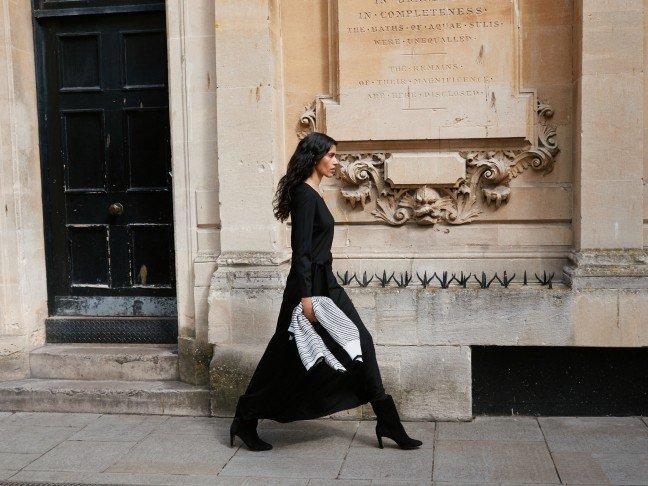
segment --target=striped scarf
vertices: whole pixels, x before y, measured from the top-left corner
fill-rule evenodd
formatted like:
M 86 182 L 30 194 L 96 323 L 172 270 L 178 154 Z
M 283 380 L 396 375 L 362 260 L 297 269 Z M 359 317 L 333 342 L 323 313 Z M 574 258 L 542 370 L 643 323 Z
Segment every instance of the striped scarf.
M 348 353 L 352 360 L 362 361 L 362 355 L 358 328 L 329 297 L 320 296 L 311 297 L 315 317 L 320 324 L 343 349 Z M 294 338 L 300 358 L 307 371 L 314 365 L 323 360 L 336 371 L 343 372 L 347 369 L 339 362 L 326 346 L 319 334 L 314 330 L 313 326 L 303 313 L 303 307 L 301 301 L 293 310 L 291 321 L 288 331 L 291 335 L 289 340 Z

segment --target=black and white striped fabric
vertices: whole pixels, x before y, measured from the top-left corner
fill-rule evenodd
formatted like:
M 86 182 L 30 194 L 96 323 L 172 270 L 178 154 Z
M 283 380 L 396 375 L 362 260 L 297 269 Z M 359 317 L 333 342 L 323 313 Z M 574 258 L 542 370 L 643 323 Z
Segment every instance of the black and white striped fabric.
M 329 297 L 320 296 L 311 297 L 314 312 L 316 319 L 338 344 L 348 353 L 352 360 L 362 361 L 362 355 L 358 328 Z M 301 301 L 293 310 L 291 321 L 288 331 L 291 335 L 290 339 L 294 338 L 300 358 L 307 370 L 322 360 L 337 371 L 343 372 L 347 369 L 339 362 L 326 346 L 319 334 L 314 330 L 313 326 L 303 313 L 303 308 Z

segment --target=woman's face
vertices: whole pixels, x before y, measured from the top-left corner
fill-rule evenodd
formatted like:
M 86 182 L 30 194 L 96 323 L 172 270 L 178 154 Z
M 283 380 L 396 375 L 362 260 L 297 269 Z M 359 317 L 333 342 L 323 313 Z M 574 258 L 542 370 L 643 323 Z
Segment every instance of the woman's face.
M 336 147 L 334 144 L 329 150 L 315 166 L 315 170 L 323 177 L 332 177 L 335 175 L 336 169 L 339 164 L 339 162 L 336 156 Z

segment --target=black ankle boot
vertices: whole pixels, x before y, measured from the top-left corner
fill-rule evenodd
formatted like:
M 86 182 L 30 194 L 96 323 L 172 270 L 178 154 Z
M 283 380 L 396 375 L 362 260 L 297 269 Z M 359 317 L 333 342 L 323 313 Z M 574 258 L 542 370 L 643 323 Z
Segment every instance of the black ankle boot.
M 371 401 L 371 405 L 377 418 L 376 431 L 379 447 L 383 449 L 382 437 L 388 437 L 395 441 L 401 449 L 412 449 L 422 445 L 422 441 L 409 437 L 404 428 L 400 420 L 395 404 L 391 395 L 386 394 L 385 396 L 377 400 Z
M 230 446 L 234 446 L 234 436 L 238 436 L 246 445 L 250 450 L 257 451 L 269 450 L 273 448 L 272 445 L 260 439 L 257 433 L 258 419 L 243 420 L 241 417 L 235 417 L 230 428 Z

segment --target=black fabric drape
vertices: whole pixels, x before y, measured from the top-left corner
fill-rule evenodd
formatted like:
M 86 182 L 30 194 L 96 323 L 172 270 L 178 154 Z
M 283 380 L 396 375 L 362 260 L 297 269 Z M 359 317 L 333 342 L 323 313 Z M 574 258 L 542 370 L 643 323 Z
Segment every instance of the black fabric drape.
M 256 368 L 245 392 L 238 400 L 235 414 L 244 418 L 266 418 L 281 422 L 318 418 L 336 412 L 356 407 L 384 395 L 384 390 L 375 352 L 373 340 L 344 289 L 339 285 L 333 273 L 331 249 L 334 233 L 334 219 L 323 199 L 313 187 L 304 182 L 294 189 L 291 205 L 291 233 L 292 261 L 275 330 Z M 363 362 L 352 361 L 348 355 L 317 322 L 312 325 L 338 360 L 347 368 L 346 372 L 338 373 L 322 361 L 307 372 L 300 359 L 294 341 L 289 339 L 288 329 L 293 310 L 303 297 L 321 295 L 330 297 L 336 304 L 358 327 L 363 355 Z

